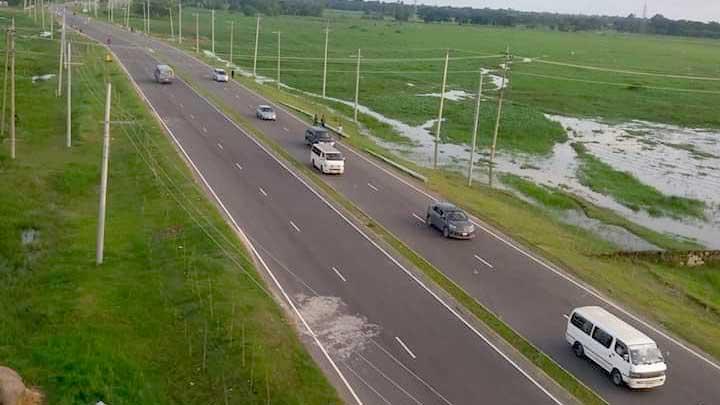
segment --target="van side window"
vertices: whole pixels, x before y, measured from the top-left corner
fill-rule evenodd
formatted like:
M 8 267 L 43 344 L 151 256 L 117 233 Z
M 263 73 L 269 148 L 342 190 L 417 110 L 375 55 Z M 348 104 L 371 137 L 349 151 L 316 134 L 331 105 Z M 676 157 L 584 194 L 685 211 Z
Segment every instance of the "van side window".
M 627 354 L 628 354 L 628 350 L 624 343 L 620 341 L 616 341 L 615 348 L 615 352 L 622 357 Z
M 571 323 L 584 332 L 585 334 L 589 335 L 592 329 L 593 325 L 593 324 L 581 316 L 576 313 L 575 315 L 574 313 L 571 319 Z
M 319 156 L 321 154 L 319 149 L 315 146 L 312 147 L 312 152 L 317 155 Z
M 613 337 L 601 329 L 600 328 L 596 327 L 594 331 L 593 330 L 592 338 L 598 342 L 606 348 L 610 348 L 613 338 Z

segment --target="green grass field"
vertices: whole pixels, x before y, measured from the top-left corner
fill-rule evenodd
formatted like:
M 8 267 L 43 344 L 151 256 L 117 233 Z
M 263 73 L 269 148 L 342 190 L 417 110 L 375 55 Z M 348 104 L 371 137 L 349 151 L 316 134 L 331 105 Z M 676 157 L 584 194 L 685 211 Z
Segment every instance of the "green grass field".
M 335 404 L 341 401 L 306 351 L 281 308 L 274 302 L 238 240 L 194 182 L 188 170 L 117 66 L 103 62 L 104 52 L 98 47 L 76 45 L 73 60 L 84 64 L 73 71 L 73 147 L 64 146 L 65 98 L 55 98 L 56 80 L 31 84 L 30 76 L 57 71 L 57 42 L 19 38 L 17 63 L 18 159 L 10 161 L 6 133 L 0 153 L 0 254 L 0 364 L 17 369 L 29 384 L 41 387 L 51 404 L 89 404 L 101 400 L 111 404 L 268 404 Z M 104 91 L 104 80 L 113 82 L 113 120 L 134 121 L 131 125 L 113 125 L 105 259 L 101 267 L 94 264 Z M 39 31 L 27 17 L 18 14 L 18 32 Z
M 350 100 L 354 97 L 355 73 L 354 55 L 360 47 L 365 58 L 362 68 L 360 99 L 362 103 L 387 116 L 416 126 L 437 117 L 439 98 L 416 95 L 440 92 L 444 48 L 452 48 L 447 89 L 477 92 L 478 68 L 497 69 L 501 59 L 486 56 L 501 54 L 508 45 L 514 57 L 510 90 L 499 143 L 499 148 L 546 154 L 554 143 L 565 139 L 564 129 L 542 116 L 544 112 L 618 120 L 638 119 L 696 127 L 720 128 L 720 120 L 712 110 L 720 94 L 720 80 L 689 80 L 585 70 L 572 67 L 522 61 L 527 57 L 567 63 L 664 74 L 719 77 L 717 43 L 709 40 L 601 33 L 563 33 L 544 30 L 510 29 L 444 24 L 424 24 L 369 20 L 341 14 L 329 14 L 330 36 L 327 92 L 329 96 Z M 277 37 L 273 32 L 282 31 L 282 81 L 294 87 L 316 93 L 321 93 L 325 18 L 265 17 L 261 22 L 258 73 L 274 78 L 276 73 Z M 233 62 L 251 70 L 255 33 L 255 18 L 221 11 L 216 13 L 215 52 L 229 59 L 230 20 L 235 22 Z M 467 142 L 472 129 L 474 100 L 447 102 L 443 135 L 452 141 Z M 199 11 L 201 48 L 210 49 L 210 14 L 208 10 L 185 9 L 183 22 L 184 46 L 194 47 L 195 26 L 193 13 Z M 487 146 L 494 121 L 495 103 L 488 99 L 481 110 L 480 143 Z M 152 31 L 169 35 L 168 18 L 152 22 Z M 485 94 L 492 99 L 498 94 L 490 85 Z M 134 20 L 134 27 L 141 28 L 141 20 Z

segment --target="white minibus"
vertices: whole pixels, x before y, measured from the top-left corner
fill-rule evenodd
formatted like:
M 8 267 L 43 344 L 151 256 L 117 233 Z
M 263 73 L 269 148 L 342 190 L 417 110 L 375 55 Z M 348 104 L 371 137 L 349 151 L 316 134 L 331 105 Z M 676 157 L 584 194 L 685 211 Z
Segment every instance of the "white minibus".
M 345 159 L 340 151 L 335 148 L 331 143 L 317 143 L 311 146 L 311 162 L 313 166 L 325 174 L 344 174 L 344 163 Z
M 574 309 L 569 317 L 565 336 L 567 342 L 571 345 L 576 356 L 589 358 L 609 373 L 613 383 L 618 386 L 625 384 L 633 389 L 658 387 L 665 383 L 667 367 L 665 363 L 661 352 L 654 341 L 638 330 L 604 309 L 596 306 L 588 306 Z

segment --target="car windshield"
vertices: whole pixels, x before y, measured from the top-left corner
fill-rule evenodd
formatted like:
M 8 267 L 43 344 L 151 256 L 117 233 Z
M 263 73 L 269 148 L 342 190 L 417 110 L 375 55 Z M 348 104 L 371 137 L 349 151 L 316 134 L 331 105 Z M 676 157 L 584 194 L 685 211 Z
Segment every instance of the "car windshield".
M 653 364 L 658 363 L 663 361 L 662 355 L 659 349 L 654 345 L 644 345 L 640 346 L 630 346 L 630 354 L 631 360 L 634 365 L 640 365 Z
M 273 112 L 273 109 L 269 107 L 262 107 L 259 109 L 263 112 Z
M 343 157 L 341 153 L 337 152 L 335 153 L 326 153 L 325 156 L 327 160 L 334 161 L 339 161 L 343 160 Z
M 331 138 L 328 132 L 322 131 L 317 131 L 316 134 L 317 139 L 326 140 L 332 139 Z
M 221 74 L 225 74 L 225 71 L 221 69 L 216 69 L 216 73 Z
M 463 221 L 467 221 L 467 217 L 463 212 L 459 211 L 452 211 L 448 213 L 447 217 L 449 221 L 457 221 L 455 222 Z

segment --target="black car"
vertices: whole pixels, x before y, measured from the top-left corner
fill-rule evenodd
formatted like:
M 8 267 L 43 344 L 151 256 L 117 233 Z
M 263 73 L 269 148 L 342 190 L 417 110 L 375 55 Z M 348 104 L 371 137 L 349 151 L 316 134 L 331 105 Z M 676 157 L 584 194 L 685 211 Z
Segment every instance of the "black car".
M 307 145 L 313 145 L 317 143 L 327 143 L 334 144 L 334 140 L 326 128 L 320 127 L 312 127 L 307 129 L 305 133 L 305 141 Z
M 430 227 L 434 227 L 442 231 L 444 237 L 448 238 L 465 239 L 471 239 L 475 237 L 475 226 L 464 211 L 450 203 L 433 203 L 428 208 L 426 216 L 426 224 Z

